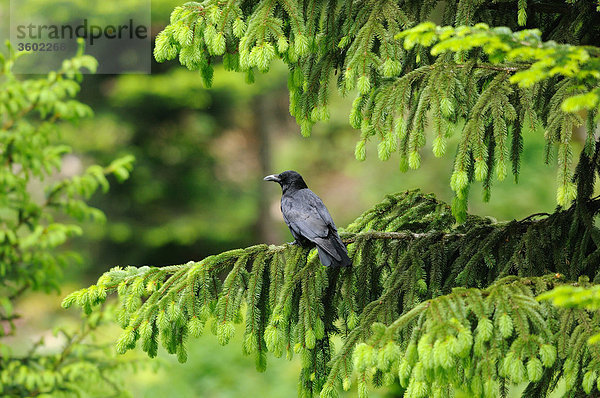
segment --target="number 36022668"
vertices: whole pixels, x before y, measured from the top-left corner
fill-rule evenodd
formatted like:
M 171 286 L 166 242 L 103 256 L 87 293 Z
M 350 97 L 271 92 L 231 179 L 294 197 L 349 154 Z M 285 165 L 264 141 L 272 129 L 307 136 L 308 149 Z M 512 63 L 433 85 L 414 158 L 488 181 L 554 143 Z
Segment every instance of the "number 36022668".
M 18 51 L 64 51 L 66 50 L 66 43 L 25 43 L 19 42 L 17 45 Z

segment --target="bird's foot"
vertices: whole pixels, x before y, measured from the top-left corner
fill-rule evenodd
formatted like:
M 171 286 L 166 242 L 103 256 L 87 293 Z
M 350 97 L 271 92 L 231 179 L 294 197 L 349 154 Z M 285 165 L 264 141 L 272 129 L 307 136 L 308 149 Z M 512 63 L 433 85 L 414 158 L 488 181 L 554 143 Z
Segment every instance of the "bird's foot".
M 301 246 L 301 243 L 297 240 L 292 241 L 294 242 L 288 242 L 287 244 L 291 246 Z

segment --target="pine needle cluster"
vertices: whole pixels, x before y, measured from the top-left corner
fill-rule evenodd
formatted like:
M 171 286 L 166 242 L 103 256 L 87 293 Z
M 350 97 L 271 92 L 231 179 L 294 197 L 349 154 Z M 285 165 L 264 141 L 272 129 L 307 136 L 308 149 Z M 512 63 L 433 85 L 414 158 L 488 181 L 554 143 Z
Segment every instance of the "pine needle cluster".
M 510 169 L 518 180 L 524 135 L 544 129 L 547 146 L 545 161 L 558 160 L 557 204 L 567 206 L 575 197 L 575 187 L 571 179 L 572 129 L 585 123 L 588 131 L 588 148 L 599 124 L 600 88 L 600 31 L 600 11 L 593 1 L 546 2 L 521 0 L 496 2 L 464 1 L 330 0 L 254 0 L 208 0 L 187 3 L 172 12 L 170 24 L 157 36 L 154 54 L 159 62 L 176 58 L 190 70 L 198 70 L 205 83 L 210 87 L 214 63 L 221 60 L 226 69 L 245 73 L 249 82 L 253 81 L 255 72 L 267 72 L 274 58 L 282 59 L 289 67 L 290 112 L 297 120 L 303 135 L 308 136 L 314 123 L 330 118 L 328 104 L 335 74 L 338 88 L 343 95 L 354 94 L 355 98 L 349 117 L 350 125 L 362 131 L 354 153 L 359 160 L 366 159 L 366 141 L 378 138 L 378 157 L 385 161 L 397 152 L 401 171 L 419 168 L 427 131 L 432 131 L 432 151 L 436 157 L 447 153 L 447 140 L 457 129 L 462 131 L 450 184 L 456 195 L 452 210 L 459 221 L 464 221 L 469 187 L 472 181 L 483 181 L 485 200 L 489 200 L 493 177 L 503 181 Z M 431 23 L 419 24 L 432 19 L 446 27 L 440 28 Z M 537 28 L 512 33 L 525 27 Z M 585 117 L 578 114 L 582 110 L 588 111 Z
M 473 396 L 500 396 L 508 385 L 530 380 L 529 391 L 549 392 L 566 376 L 569 388 L 582 394 L 589 389 L 582 379 L 587 372 L 597 372 L 596 347 L 587 345 L 588 338 L 600 331 L 597 314 L 578 309 L 560 309 L 535 300 L 536 295 L 583 275 L 600 281 L 596 260 L 600 247 L 592 237 L 600 232 L 593 224 L 577 222 L 577 205 L 545 217 L 500 223 L 470 215 L 465 223 L 456 227 L 449 206 L 417 191 L 390 196 L 354 221 L 341 233 L 354 263 L 351 268 L 326 268 L 320 265 L 316 252 L 293 245 L 272 246 L 260 245 L 229 251 L 187 264 L 163 267 L 117 267 L 102 275 L 95 285 L 68 295 L 62 304 L 66 307 L 76 304 L 91 314 L 113 291 L 119 294 L 118 320 L 124 331 L 115 346 L 122 353 L 139 345 L 151 357 L 156 356 L 159 344 L 185 363 L 188 341 L 209 329 L 221 344 L 227 344 L 235 332 L 234 323 L 246 322 L 242 351 L 255 357 L 258 371 L 266 369 L 267 351 L 278 357 L 299 355 L 302 363 L 298 396 L 336 396 L 340 386 L 346 389 L 357 381 L 361 397 L 366 395 L 367 385 L 379 386 L 399 380 L 409 396 L 451 396 L 460 385 L 468 386 Z M 585 208 L 596 215 L 600 201 L 586 201 Z M 341 339 L 341 346 L 335 347 L 334 340 Z
M 600 13 L 596 1 L 517 1 L 277 0 L 205 0 L 175 8 L 169 25 L 156 37 L 155 58 L 160 62 L 177 58 L 210 85 L 214 63 L 222 61 L 225 68 L 246 74 L 249 83 L 257 72 L 266 72 L 277 57 L 289 66 L 290 113 L 297 119 L 302 135 L 309 135 L 315 122 L 329 119 L 328 103 L 335 78 L 340 93 L 356 95 L 348 122 L 361 131 L 354 155 L 364 160 L 368 140 L 379 139 L 378 155 L 383 161 L 398 153 L 401 170 L 419 168 L 427 134 L 432 134 L 432 151 L 438 157 L 448 152 L 447 138 L 457 131 L 461 133 L 450 184 L 456 195 L 451 207 L 417 191 L 389 196 L 340 232 L 354 263 L 351 268 L 322 268 L 314 251 L 291 245 L 272 246 L 260 245 L 226 252 L 186 264 L 163 267 L 117 267 L 101 276 L 97 284 L 66 296 L 63 306 L 78 305 L 93 314 L 113 291 L 119 295 L 118 321 L 124 330 L 116 345 L 121 353 L 139 346 L 153 358 L 160 344 L 184 363 L 188 341 L 209 329 L 221 344 L 227 344 L 235 332 L 234 323 L 245 322 L 243 352 L 256 358 L 257 370 L 266 368 L 267 354 L 301 358 L 299 396 L 332 397 L 356 383 L 360 397 L 367 396 L 369 388 L 398 382 L 405 397 L 452 397 L 461 394 L 478 397 L 504 397 L 513 386 L 526 384 L 526 396 L 543 396 L 564 389 L 572 398 L 600 392 L 598 377 L 600 364 L 598 346 L 587 344 L 600 330 L 597 308 L 557 307 L 537 296 L 553 298 L 552 288 L 600 283 L 600 233 L 597 222 L 600 200 L 592 197 L 600 165 L 600 145 L 596 139 L 600 104 Z M 521 221 L 500 222 L 466 214 L 468 193 L 472 181 L 483 181 L 485 199 L 489 198 L 492 181 L 505 179 L 510 169 L 517 180 L 525 136 L 543 131 L 547 143 L 545 161 L 558 160 L 557 210 L 553 214 L 533 215 Z M 575 172 L 571 173 L 573 128 L 585 123 L 587 131 L 585 145 Z

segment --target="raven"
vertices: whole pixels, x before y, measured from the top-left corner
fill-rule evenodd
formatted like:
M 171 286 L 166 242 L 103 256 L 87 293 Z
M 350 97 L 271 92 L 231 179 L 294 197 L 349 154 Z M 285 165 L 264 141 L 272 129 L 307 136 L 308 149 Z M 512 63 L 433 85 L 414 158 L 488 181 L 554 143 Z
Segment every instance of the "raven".
M 351 262 L 346 249 L 338 234 L 337 229 L 327 209 L 320 198 L 309 189 L 299 173 L 289 170 L 276 175 L 265 176 L 264 181 L 273 181 L 279 183 L 282 189 L 281 210 L 285 221 L 297 243 L 305 247 L 317 246 L 320 260 L 324 266 L 350 266 Z

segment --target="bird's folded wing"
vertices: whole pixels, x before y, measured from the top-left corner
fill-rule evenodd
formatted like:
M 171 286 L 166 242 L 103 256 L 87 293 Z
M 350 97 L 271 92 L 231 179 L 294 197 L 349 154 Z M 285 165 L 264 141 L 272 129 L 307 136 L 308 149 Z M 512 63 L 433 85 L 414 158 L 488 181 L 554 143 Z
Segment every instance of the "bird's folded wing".
M 301 235 L 311 240 L 318 237 L 323 238 L 328 237 L 330 226 L 336 230 L 330 215 L 322 202 L 315 194 L 308 190 L 302 190 L 294 194 L 294 197 L 282 200 L 282 211 L 285 220 L 289 227 Z
M 341 257 L 339 253 L 337 247 L 336 249 L 337 242 L 333 236 L 326 238 L 315 238 L 315 242 L 318 247 L 326 252 L 337 261 L 341 261 Z
M 290 228 L 300 235 L 310 240 L 314 240 L 316 238 L 323 238 L 327 237 L 329 230 L 328 226 L 316 211 L 306 212 L 297 212 L 293 210 L 288 212 L 285 217 L 286 222 Z
M 317 212 L 323 221 L 327 226 L 337 232 L 337 229 L 331 216 L 326 207 L 323 203 L 321 199 L 314 193 L 310 192 L 308 200 L 311 205 Z
M 282 211 L 285 220 L 294 235 L 299 235 L 304 237 L 316 244 L 319 248 L 319 254 L 322 262 L 327 259 L 321 251 L 322 250 L 328 253 L 331 257 L 337 261 L 342 261 L 341 251 L 346 252 L 343 244 L 337 234 L 337 230 L 333 221 L 327 209 L 319 197 L 310 190 L 306 189 L 294 193 L 287 198 L 282 198 Z

